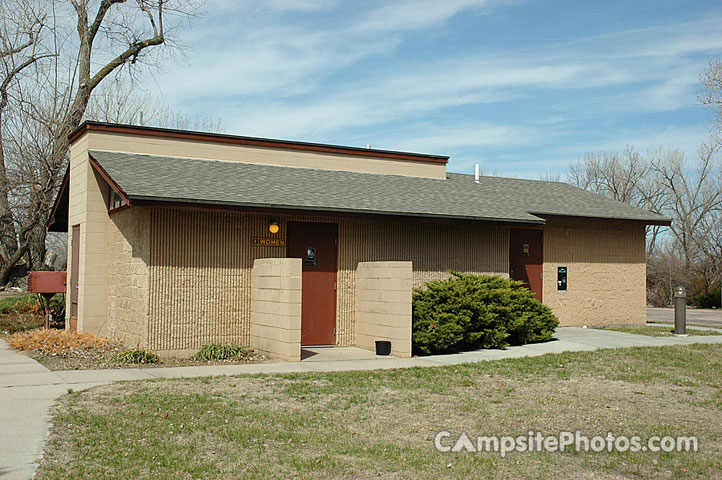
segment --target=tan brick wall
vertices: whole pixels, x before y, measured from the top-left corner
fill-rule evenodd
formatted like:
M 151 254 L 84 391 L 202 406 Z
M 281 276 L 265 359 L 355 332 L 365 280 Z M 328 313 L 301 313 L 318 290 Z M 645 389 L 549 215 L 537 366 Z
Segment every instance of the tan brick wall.
M 400 357 L 411 357 L 412 311 L 412 262 L 360 262 L 358 266 L 356 276 L 356 293 L 355 312 L 356 346 L 375 351 L 375 340 L 391 340 L 391 354 Z
M 273 357 L 288 361 L 301 361 L 301 318 L 302 296 L 302 272 L 301 259 L 281 258 L 255 259 L 251 275 L 251 291 L 250 344 L 254 349 Z
M 78 282 L 78 330 L 102 336 L 108 336 L 107 309 L 107 253 L 108 243 L 107 236 L 109 219 L 107 209 L 109 190 L 108 186 L 95 172 L 89 164 L 87 151 L 88 139 L 84 136 L 72 145 L 70 157 L 69 224 L 68 239 L 69 248 L 68 265 L 72 265 L 72 251 L 71 242 L 73 225 L 80 225 L 79 275 Z M 68 281 L 68 299 L 70 299 L 70 281 Z
M 134 207 L 119 210 L 111 214 L 111 220 L 108 226 L 108 308 L 109 336 L 120 341 L 129 346 L 145 348 L 147 344 L 147 322 L 149 285 L 150 209 L 146 207 Z
M 346 155 L 308 151 L 288 150 L 276 148 L 264 148 L 201 140 L 186 140 L 117 133 L 90 131 L 84 135 L 90 138 L 88 148 L 92 150 L 100 150 L 202 159 L 288 166 L 371 173 L 402 175 L 442 179 L 446 178 L 446 164 L 431 162 L 362 156 Z
M 266 228 L 272 218 L 279 222 L 280 230 L 276 237 L 285 238 L 287 221 L 337 222 L 339 226 L 339 250 L 337 308 L 337 345 L 355 346 L 355 276 L 358 263 L 368 261 L 413 261 L 413 285 L 420 288 L 426 281 L 448 277 L 447 268 L 469 273 L 493 273 L 508 275 L 508 229 L 503 227 L 415 222 L 369 220 L 344 218 L 254 214 L 178 209 L 153 208 L 151 214 L 150 294 L 149 303 L 149 347 L 155 351 L 192 350 L 209 341 L 250 345 L 250 319 L 251 271 L 254 260 L 260 258 L 286 257 L 286 248 L 251 247 L 251 237 L 271 237 Z
M 561 325 L 643 324 L 646 320 L 646 279 L 645 230 L 643 225 L 601 220 L 568 219 L 548 218 L 544 233 L 543 300 L 559 318 Z M 560 265 L 568 267 L 568 291 L 557 291 L 557 269 Z

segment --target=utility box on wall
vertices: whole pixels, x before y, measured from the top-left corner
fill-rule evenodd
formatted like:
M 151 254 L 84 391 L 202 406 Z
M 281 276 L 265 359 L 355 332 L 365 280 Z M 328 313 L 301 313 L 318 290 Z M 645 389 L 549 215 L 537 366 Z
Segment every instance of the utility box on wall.
M 567 291 L 567 266 L 563 266 L 558 268 L 557 278 L 557 286 L 559 291 Z

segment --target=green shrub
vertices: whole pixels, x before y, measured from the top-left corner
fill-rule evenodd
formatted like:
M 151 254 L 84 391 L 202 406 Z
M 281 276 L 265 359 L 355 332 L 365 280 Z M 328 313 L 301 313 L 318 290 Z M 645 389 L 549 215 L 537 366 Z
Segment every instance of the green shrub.
M 413 294 L 413 334 L 412 339 L 414 353 L 421 354 L 448 353 L 485 348 L 505 348 L 509 346 L 550 340 L 554 331 L 558 325 L 558 321 L 549 308 L 535 299 L 533 294 L 519 282 L 496 276 L 465 275 L 453 272 L 449 280 L 428 282 L 426 290 L 415 290 Z
M 245 357 L 251 352 L 247 347 L 231 345 L 232 344 L 204 344 L 199 351 L 195 354 L 194 359 L 199 360 L 224 360 L 237 359 Z
M 144 350 L 124 350 L 117 353 L 111 357 L 110 362 L 121 364 L 154 364 L 160 362 L 160 357 L 155 353 Z
M 701 293 L 697 296 L 690 299 L 690 304 L 697 306 L 701 308 L 721 308 L 721 285 L 722 284 L 718 283 L 712 286 L 707 293 Z

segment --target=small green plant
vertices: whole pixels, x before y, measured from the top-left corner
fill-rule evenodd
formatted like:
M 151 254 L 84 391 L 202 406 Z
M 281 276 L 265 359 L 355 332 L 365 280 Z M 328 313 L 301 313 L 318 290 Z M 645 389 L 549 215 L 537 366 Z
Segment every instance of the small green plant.
M 124 350 L 117 353 L 111 357 L 110 362 L 121 364 L 154 364 L 160 362 L 160 357 L 155 353 L 145 350 L 137 349 L 135 350 Z
M 193 358 L 197 360 L 224 360 L 239 359 L 249 355 L 250 351 L 247 347 L 228 344 L 210 343 L 212 344 L 204 344 Z
M 413 294 L 413 351 L 420 354 L 448 353 L 486 348 L 505 348 L 509 346 L 550 340 L 559 322 L 549 308 L 535 299 L 533 293 L 520 282 L 496 276 L 465 275 L 453 272 L 449 280 L 428 282 L 426 290 L 415 290 Z

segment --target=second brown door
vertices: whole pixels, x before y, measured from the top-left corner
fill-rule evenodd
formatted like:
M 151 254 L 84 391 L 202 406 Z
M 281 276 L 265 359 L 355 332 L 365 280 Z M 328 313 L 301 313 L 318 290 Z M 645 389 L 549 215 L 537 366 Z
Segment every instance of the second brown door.
M 543 259 L 542 245 L 543 231 L 540 229 L 511 229 L 509 250 L 510 278 L 524 282 L 527 287 L 534 293 L 537 300 L 542 301 L 542 281 Z
M 302 313 L 301 342 L 302 346 L 321 345 L 335 345 L 337 261 L 337 242 L 338 228 L 336 223 L 288 222 L 287 254 L 288 258 L 302 258 Z
M 79 276 L 79 263 L 80 241 L 80 225 L 76 225 L 72 227 L 71 247 L 72 251 L 70 283 L 71 287 L 70 312 L 70 319 L 69 330 L 74 332 L 77 331 L 78 303 L 78 292 L 79 288 L 78 284 Z

